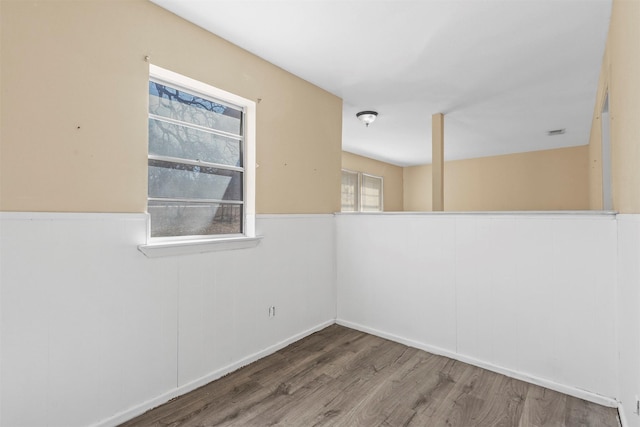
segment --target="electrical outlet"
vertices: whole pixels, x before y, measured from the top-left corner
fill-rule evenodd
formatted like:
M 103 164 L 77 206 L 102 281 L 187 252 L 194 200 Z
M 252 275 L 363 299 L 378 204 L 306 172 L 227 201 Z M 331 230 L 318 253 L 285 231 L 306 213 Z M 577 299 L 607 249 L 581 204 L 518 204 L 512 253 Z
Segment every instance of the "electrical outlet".
M 276 307 L 274 306 L 270 306 L 268 310 L 268 317 L 270 317 L 271 318 L 276 316 Z

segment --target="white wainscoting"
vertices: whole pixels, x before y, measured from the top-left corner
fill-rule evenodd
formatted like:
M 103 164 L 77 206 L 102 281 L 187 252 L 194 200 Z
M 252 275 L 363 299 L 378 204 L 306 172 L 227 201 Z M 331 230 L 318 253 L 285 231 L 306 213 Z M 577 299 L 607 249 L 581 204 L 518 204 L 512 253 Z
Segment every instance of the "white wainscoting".
M 611 406 L 620 399 L 622 419 L 626 426 L 640 426 L 635 410 L 635 397 L 640 387 L 640 322 L 640 215 L 614 215 L 544 214 L 336 215 L 262 215 L 257 218 L 257 232 L 265 237 L 255 249 L 150 259 L 136 250 L 145 237 L 146 216 L 133 214 L 57 214 L 1 213 L 0 222 L 0 426 L 56 426 L 113 425 L 231 371 L 331 323 L 337 322 Z M 268 318 L 268 306 L 277 306 L 276 317 Z
M 113 425 L 220 376 L 334 322 L 336 313 L 334 216 L 330 215 L 258 215 L 257 232 L 265 237 L 257 248 L 186 256 L 148 259 L 136 247 L 145 240 L 146 216 L 133 214 L 93 214 L 1 213 L 0 218 L 0 279 L 1 399 L 0 426 L 60 426 Z M 268 306 L 276 306 L 276 317 L 268 318 Z
M 640 427 L 640 416 L 637 412 L 636 400 L 640 394 L 640 215 L 618 215 L 618 293 L 617 324 L 619 347 L 619 386 L 620 416 L 624 427 Z
M 336 216 L 338 308 L 338 323 L 364 330 L 434 352 L 446 355 L 600 403 L 615 406 L 617 393 L 616 288 L 616 223 L 614 215 L 556 214 L 522 214 L 513 215 L 488 214 L 376 215 L 340 215 Z

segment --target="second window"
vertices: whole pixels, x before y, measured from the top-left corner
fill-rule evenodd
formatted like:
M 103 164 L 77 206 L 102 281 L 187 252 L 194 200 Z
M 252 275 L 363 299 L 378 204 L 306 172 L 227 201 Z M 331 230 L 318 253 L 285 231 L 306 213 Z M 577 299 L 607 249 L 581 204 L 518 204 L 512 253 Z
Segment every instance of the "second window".
M 341 212 L 378 212 L 383 211 L 383 178 L 379 176 L 353 171 L 342 169 L 341 194 Z

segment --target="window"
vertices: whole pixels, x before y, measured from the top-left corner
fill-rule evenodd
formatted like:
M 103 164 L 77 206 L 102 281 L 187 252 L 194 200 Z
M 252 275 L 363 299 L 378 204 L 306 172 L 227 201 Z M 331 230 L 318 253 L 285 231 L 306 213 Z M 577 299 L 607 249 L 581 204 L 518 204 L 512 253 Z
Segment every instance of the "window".
M 255 236 L 254 223 L 255 106 L 253 102 L 161 68 L 151 65 L 149 85 L 148 212 L 150 217 L 149 238 L 159 240 L 184 240 Z
M 342 212 L 355 212 L 359 211 L 366 212 L 374 212 L 383 211 L 383 178 L 378 176 L 346 170 L 342 170 L 341 199 L 342 200 L 341 207 Z
M 361 211 L 383 211 L 383 178 L 362 173 L 361 176 L 361 185 L 360 194 L 361 204 L 360 202 Z
M 358 211 L 359 204 L 358 189 L 359 173 L 343 170 L 342 169 L 341 198 L 342 201 L 341 206 L 341 212 L 353 212 Z

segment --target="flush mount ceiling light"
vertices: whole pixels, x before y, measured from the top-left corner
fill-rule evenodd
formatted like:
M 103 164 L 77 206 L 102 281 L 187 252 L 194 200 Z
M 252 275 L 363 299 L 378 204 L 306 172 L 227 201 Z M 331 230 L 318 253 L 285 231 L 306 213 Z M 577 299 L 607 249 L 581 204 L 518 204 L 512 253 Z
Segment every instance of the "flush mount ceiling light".
M 377 112 L 373 111 L 363 111 L 356 114 L 357 118 L 361 121 L 368 127 L 376 118 L 378 114 Z

